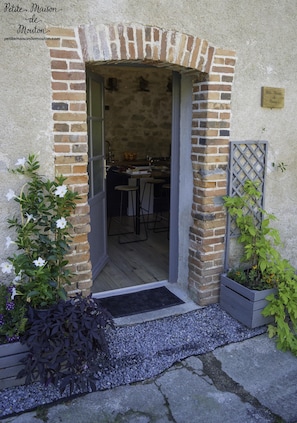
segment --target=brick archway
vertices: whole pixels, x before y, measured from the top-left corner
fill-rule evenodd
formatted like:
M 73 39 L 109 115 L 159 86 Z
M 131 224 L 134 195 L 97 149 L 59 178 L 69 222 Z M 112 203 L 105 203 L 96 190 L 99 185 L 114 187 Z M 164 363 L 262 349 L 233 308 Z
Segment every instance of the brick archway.
M 68 176 L 68 181 L 82 196 L 73 219 L 74 233 L 73 248 L 70 257 L 71 270 L 76 274 L 70 289 L 72 293 L 79 291 L 88 293 L 92 285 L 92 278 L 87 235 L 90 229 L 88 201 L 87 150 L 86 98 L 85 68 L 86 62 L 98 61 L 106 63 L 133 62 L 139 61 L 160 66 L 165 66 L 181 72 L 194 70 L 200 72 L 193 85 L 192 132 L 192 162 L 194 186 L 192 208 L 193 225 L 190 229 L 189 268 L 189 291 L 194 300 L 202 305 L 217 302 L 219 294 L 219 279 L 223 266 L 225 223 L 225 215 L 219 198 L 226 193 L 226 171 L 228 160 L 231 111 L 231 94 L 236 57 L 233 51 L 219 49 L 212 46 L 206 41 L 190 35 L 158 28 L 138 25 L 133 26 L 119 25 L 82 26 L 78 28 L 50 28 L 46 42 L 50 52 L 51 64 L 52 87 L 53 135 L 56 172 Z

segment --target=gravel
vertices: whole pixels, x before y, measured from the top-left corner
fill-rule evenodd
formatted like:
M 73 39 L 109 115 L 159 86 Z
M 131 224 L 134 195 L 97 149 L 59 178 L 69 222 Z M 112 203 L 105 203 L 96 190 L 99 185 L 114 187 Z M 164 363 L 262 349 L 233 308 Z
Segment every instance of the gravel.
M 235 320 L 222 310 L 219 305 L 215 304 L 201 309 L 184 314 L 129 326 L 123 326 L 109 331 L 107 336 L 109 341 L 110 358 L 98 360 L 96 373 L 98 377 L 97 390 L 104 390 L 151 378 L 163 372 L 175 363 L 192 355 L 200 355 L 212 351 L 218 347 L 231 343 L 239 342 L 266 332 L 266 326 L 250 330 Z M 34 383 L 30 385 L 4 389 L 0 393 L 0 418 L 13 414 L 30 410 L 42 405 L 48 404 L 69 396 L 65 392 L 62 396 L 58 389 L 52 386 L 45 387 L 39 383 Z

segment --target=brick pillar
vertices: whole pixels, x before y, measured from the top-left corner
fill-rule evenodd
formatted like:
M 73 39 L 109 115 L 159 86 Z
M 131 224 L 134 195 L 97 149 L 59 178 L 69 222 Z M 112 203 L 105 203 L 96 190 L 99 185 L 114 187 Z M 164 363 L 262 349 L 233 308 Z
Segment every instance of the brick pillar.
M 234 52 L 219 50 L 215 52 L 213 64 L 208 75 L 204 75 L 204 80 L 194 83 L 192 145 L 192 161 L 194 186 L 192 212 L 193 224 L 190 230 L 189 268 L 189 293 L 200 305 L 204 305 L 217 302 L 219 298 L 219 280 L 223 269 L 225 229 L 226 228 L 225 213 L 222 203 L 222 196 L 226 194 L 228 157 L 229 153 L 229 142 L 231 111 L 231 92 L 235 62 Z
M 70 294 L 77 292 L 88 294 L 92 285 L 92 277 L 89 250 L 88 235 L 90 228 L 90 222 L 88 200 L 88 186 L 87 165 L 88 161 L 87 146 L 86 99 L 85 65 L 79 51 L 76 34 L 74 29 L 52 28 L 48 34 L 50 38 L 46 41 L 50 51 L 51 65 L 53 128 L 55 164 L 55 174 L 62 174 L 67 177 L 67 184 L 81 195 L 71 221 L 73 228 L 73 241 L 71 245 L 71 252 L 68 257 L 70 270 L 74 273 L 71 286 L 67 288 Z

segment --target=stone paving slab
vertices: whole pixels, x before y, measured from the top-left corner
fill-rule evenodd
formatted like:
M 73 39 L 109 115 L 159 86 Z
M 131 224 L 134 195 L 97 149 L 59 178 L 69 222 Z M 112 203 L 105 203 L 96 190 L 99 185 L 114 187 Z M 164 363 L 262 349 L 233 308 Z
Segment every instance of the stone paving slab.
M 222 370 L 228 374 L 232 379 L 240 384 L 263 404 L 274 413 L 279 415 L 286 422 L 297 423 L 297 358 L 289 352 L 282 352 L 277 349 L 273 340 L 269 339 L 265 334 L 245 342 L 237 344 L 231 344 L 222 348 L 219 348 L 213 352 L 214 356 L 222 363 Z
M 177 363 L 169 369 L 152 379 L 142 382 L 93 393 L 47 407 L 41 407 L 36 411 L 5 419 L 4 423 L 148 423 L 224 423 L 297 423 L 297 358 L 291 354 L 278 351 L 273 341 L 267 338 L 266 334 L 245 341 L 221 347 L 210 353 L 190 357 Z
M 241 399 L 232 393 L 218 391 L 211 381 L 207 381 L 205 377 L 199 377 L 195 370 L 187 363 L 183 362 L 175 366 L 156 379 L 131 386 L 121 387 L 108 391 L 92 393 L 68 402 L 51 407 L 44 414 L 48 423 L 126 423 L 153 423 L 217 422 L 221 421 L 246 423 L 259 421 L 265 423 L 274 422 L 269 413 L 257 409 L 251 405 L 242 403 Z M 39 416 L 34 413 L 29 413 L 7 421 L 18 423 L 27 423 L 31 422 L 42 423 L 43 414 L 39 411 Z M 195 366 L 200 363 L 198 357 Z

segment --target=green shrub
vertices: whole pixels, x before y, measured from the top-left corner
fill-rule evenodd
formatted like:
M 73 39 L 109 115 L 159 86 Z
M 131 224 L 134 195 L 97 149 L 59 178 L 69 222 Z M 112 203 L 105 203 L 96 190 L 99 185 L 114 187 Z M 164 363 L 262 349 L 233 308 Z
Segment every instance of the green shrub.
M 248 180 L 244 183 L 243 196 L 224 197 L 225 205 L 229 213 L 234 219 L 239 232 L 238 240 L 243 246 L 242 267 L 228 271 L 228 277 L 247 287 L 260 290 L 274 287 L 278 288 L 276 294 L 272 294 L 267 297 L 268 303 L 262 313 L 266 317 L 272 316 L 275 323 L 268 326 L 268 333 L 270 337 L 276 337 L 277 347 L 284 351 L 288 350 L 297 355 L 297 276 L 294 268 L 287 260 L 283 258 L 276 247 L 281 245 L 279 233 L 270 223 L 275 220 L 275 216 L 268 213 L 260 207 L 258 201 L 261 195 L 256 183 Z

